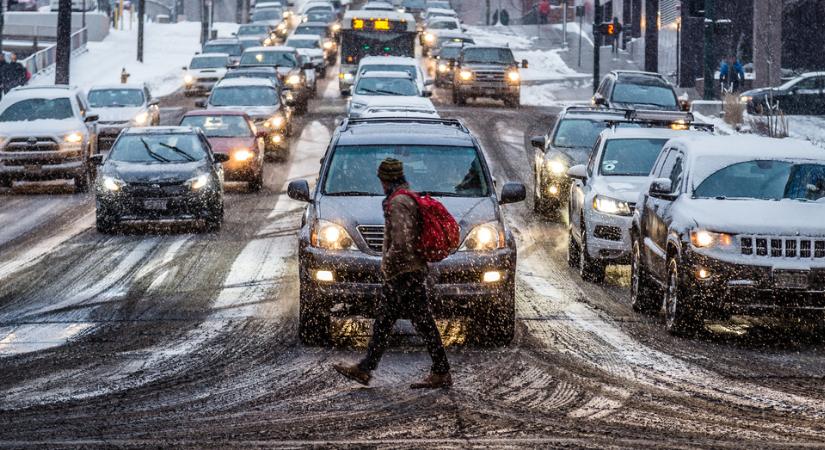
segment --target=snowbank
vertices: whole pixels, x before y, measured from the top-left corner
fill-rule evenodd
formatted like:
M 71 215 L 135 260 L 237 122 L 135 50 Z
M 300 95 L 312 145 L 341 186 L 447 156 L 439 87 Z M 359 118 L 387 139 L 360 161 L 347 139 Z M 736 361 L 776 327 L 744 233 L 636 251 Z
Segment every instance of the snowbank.
M 147 82 L 154 96 L 168 95 L 180 88 L 182 84 L 182 67 L 188 64 L 194 53 L 200 50 L 200 22 L 184 22 L 175 24 L 165 24 L 149 23 L 145 24 L 144 64 L 136 61 L 137 37 L 137 26 L 130 30 L 111 30 L 110 34 L 102 42 L 88 42 L 88 51 L 72 59 L 70 77 L 71 84 L 87 89 L 97 84 L 119 83 L 122 68 L 131 74 L 129 82 Z M 32 77 L 31 85 L 46 85 L 54 83 L 54 72 L 50 70 Z M 227 36 L 236 31 L 239 25 L 230 23 L 215 23 L 219 36 Z

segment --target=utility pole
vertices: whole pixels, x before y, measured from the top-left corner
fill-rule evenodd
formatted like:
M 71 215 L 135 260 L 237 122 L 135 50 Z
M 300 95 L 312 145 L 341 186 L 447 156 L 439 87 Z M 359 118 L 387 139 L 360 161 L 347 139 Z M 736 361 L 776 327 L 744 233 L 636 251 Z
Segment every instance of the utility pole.
M 2 51 L 3 47 L 3 43 L 4 21 L 4 1 L 0 0 L 0 51 Z
M 645 0 L 645 30 L 644 34 L 645 48 L 645 66 L 645 71 L 652 72 L 658 72 L 658 22 L 659 0 Z
M 602 10 L 599 0 L 594 0 L 594 12 L 593 35 L 594 40 L 593 59 L 593 93 L 595 94 L 598 88 L 600 80 L 600 58 L 601 40 L 602 38 L 600 30 L 600 25 L 602 21 Z
M 59 0 L 57 19 L 55 80 L 55 84 L 69 84 L 70 80 L 71 37 L 72 0 Z
M 208 8 L 207 4 L 208 0 L 201 0 L 201 15 L 200 13 L 201 19 L 201 37 L 200 41 L 203 45 L 208 39 L 208 25 L 209 27 L 208 20 Z
M 137 54 L 137 60 L 142 63 L 144 60 L 144 28 L 145 4 L 146 0 L 138 0 L 138 31 Z
M 86 13 L 87 5 L 86 0 L 83 0 L 82 9 L 82 28 L 86 28 Z M 1 3 L 2 0 L 0 0 Z
M 703 98 L 706 100 L 712 100 L 715 98 L 714 73 L 716 64 L 714 54 L 715 9 L 715 0 L 704 0 L 705 15 L 704 24 L 704 47 L 703 52 L 704 68 L 703 83 L 704 87 L 703 92 Z
M 487 25 L 491 25 L 490 21 L 491 11 L 491 0 L 486 0 L 486 17 L 485 24 Z
M 563 39 L 563 47 L 567 49 L 567 29 L 568 15 L 567 17 L 568 1 L 564 0 L 562 2 L 563 14 L 562 12 L 563 20 L 563 25 L 562 29 Z

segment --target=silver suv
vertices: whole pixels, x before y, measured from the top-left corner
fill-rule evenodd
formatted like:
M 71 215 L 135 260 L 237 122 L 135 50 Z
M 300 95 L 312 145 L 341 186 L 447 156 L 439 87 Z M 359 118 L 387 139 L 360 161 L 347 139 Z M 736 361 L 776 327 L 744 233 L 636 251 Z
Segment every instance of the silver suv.
M 97 152 L 97 115 L 90 113 L 86 97 L 82 90 L 64 85 L 48 86 L 17 87 L 6 94 L 0 102 L 0 186 L 9 187 L 17 180 L 74 179 L 77 192 L 85 192 L 88 188 L 90 171 L 89 156 Z

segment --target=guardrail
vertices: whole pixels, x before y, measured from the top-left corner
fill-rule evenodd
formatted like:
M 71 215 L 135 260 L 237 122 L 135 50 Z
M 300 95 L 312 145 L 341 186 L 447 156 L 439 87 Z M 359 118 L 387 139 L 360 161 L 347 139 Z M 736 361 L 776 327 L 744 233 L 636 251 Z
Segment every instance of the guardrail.
M 33 54 L 24 60 L 20 61 L 32 75 L 36 74 L 53 66 L 56 62 L 56 44 L 53 44 L 48 47 Z M 71 50 L 73 54 L 80 50 L 84 50 L 88 41 L 88 35 L 86 27 L 81 29 L 71 34 Z

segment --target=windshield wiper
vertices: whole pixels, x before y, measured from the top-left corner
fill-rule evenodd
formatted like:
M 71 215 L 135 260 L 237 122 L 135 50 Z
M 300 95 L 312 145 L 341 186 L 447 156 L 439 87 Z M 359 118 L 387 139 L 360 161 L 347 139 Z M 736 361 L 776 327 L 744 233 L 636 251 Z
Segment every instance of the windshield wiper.
M 429 191 L 422 191 L 418 193 L 423 196 L 424 195 L 428 195 L 434 197 L 464 197 L 464 196 L 454 192 Z
M 167 163 L 171 161 L 167 159 L 152 151 L 149 145 L 145 140 L 144 138 L 140 138 L 140 140 L 143 144 L 146 150 L 148 155 L 154 159 L 160 162 L 165 162 Z
M 158 144 L 173 151 L 183 156 L 189 161 L 193 162 L 197 160 L 196 159 L 181 149 L 175 146 L 169 145 L 164 143 L 160 143 Z

